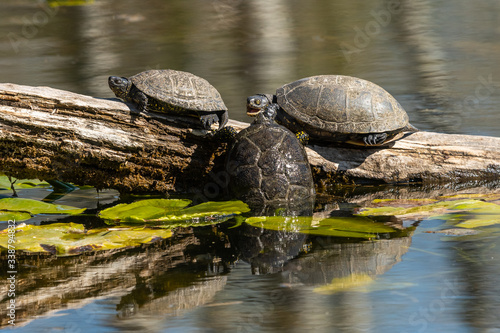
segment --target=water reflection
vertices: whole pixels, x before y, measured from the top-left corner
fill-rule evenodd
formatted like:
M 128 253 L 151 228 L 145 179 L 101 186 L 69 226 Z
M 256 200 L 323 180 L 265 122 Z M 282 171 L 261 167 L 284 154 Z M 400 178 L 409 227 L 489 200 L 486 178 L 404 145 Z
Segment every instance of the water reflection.
M 443 228 L 442 221 L 436 218 L 422 220 L 414 233 L 414 220 L 391 218 L 384 223 L 397 232 L 381 233 L 372 240 L 322 236 L 295 232 L 304 221 L 298 218 L 276 230 L 234 221 L 206 227 L 176 229 L 174 237 L 152 245 L 97 253 L 92 255 L 60 258 L 49 255 L 19 256 L 16 297 L 18 325 L 26 325 L 16 332 L 38 332 L 43 327 L 49 330 L 59 327 L 78 332 L 80 326 L 89 327 L 89 331 L 158 331 L 201 328 L 206 331 L 231 332 L 237 329 L 263 332 L 281 330 L 298 331 L 308 328 L 329 331 L 383 331 L 390 322 L 389 332 L 414 331 L 440 331 L 451 327 L 456 332 L 467 332 L 469 326 L 484 330 L 499 325 L 496 316 L 498 308 L 496 263 L 498 234 L 496 227 L 477 234 L 455 238 L 425 232 Z M 328 202 L 321 198 L 320 210 L 308 221 L 320 227 L 320 220 L 352 213 L 353 202 L 370 202 L 382 193 L 352 196 L 349 203 Z M 392 198 L 426 198 L 440 194 L 455 194 L 455 190 L 437 189 L 433 192 L 419 192 L 406 187 L 398 193 L 394 191 Z M 461 189 L 465 193 L 496 192 L 495 188 Z M 7 326 L 5 311 L 0 309 L 3 327 Z M 9 298 L 3 296 L 0 302 L 4 310 Z M 5 273 L 7 261 L 1 260 Z
M 498 283 L 494 281 L 500 270 L 500 266 L 498 258 L 500 255 L 497 236 L 492 235 L 483 239 L 481 243 L 473 240 L 463 242 L 451 242 L 453 245 L 452 253 L 456 258 L 461 274 L 464 278 L 464 288 L 467 292 L 471 296 L 463 300 L 464 301 L 462 314 L 471 325 L 481 331 L 488 331 L 488 328 L 495 327 L 500 327 L 500 319 L 498 315 L 500 312 L 500 287 Z
M 106 315 L 103 324 L 125 331 L 150 329 L 164 325 L 167 318 L 181 316 L 194 309 L 206 306 L 225 308 L 227 302 L 236 305 L 241 304 L 241 300 L 223 301 L 221 306 L 215 296 L 224 291 L 229 279 L 238 279 L 232 272 L 235 266 L 242 266 L 241 260 L 252 263 L 246 274 L 263 274 L 279 278 L 275 287 L 286 285 L 318 285 L 329 284 L 334 277 L 363 273 L 371 275 L 381 274 L 399 261 L 409 244 L 409 237 L 378 242 L 342 243 L 340 239 L 315 237 L 309 241 L 307 235 L 284 231 L 265 230 L 244 224 L 237 228 L 219 227 L 177 229 L 175 238 L 150 246 L 128 250 L 108 251 L 89 256 L 58 258 L 46 255 L 34 256 L 20 256 L 19 261 L 20 272 L 17 283 L 18 323 L 43 315 L 50 315 L 53 311 L 69 307 L 78 308 L 102 298 L 108 299 L 116 309 L 114 314 Z M 2 316 L 2 326 L 6 324 L 6 316 Z M 1 302 L 9 302 L 8 297 Z M 223 318 L 219 325 L 225 323 Z

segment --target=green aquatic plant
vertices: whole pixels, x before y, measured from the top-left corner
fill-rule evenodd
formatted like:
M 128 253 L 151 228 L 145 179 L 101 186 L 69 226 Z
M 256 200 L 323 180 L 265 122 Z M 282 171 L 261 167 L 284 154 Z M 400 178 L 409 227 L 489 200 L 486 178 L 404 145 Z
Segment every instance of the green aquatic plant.
M 444 220 L 449 225 L 460 228 L 479 228 L 493 225 L 500 224 L 500 205 L 495 202 L 484 201 L 479 199 L 498 200 L 499 195 L 495 194 L 489 194 L 483 195 L 475 194 L 446 197 L 442 197 L 447 200 L 438 201 L 427 204 L 420 204 L 422 201 L 416 201 L 414 206 L 407 207 L 409 200 L 376 201 L 372 202 L 378 206 L 362 208 L 357 214 L 359 216 L 405 216 L 405 218 L 417 218 L 424 216 L 430 219 L 437 219 Z M 384 206 L 380 207 L 381 202 L 384 204 L 390 201 L 390 206 Z
M 294 217 L 272 216 L 249 217 L 244 221 L 253 226 L 271 230 L 293 232 L 322 236 L 342 237 L 372 239 L 376 239 L 378 234 L 393 233 L 397 230 L 381 223 L 376 222 L 368 218 L 362 217 L 334 217 L 321 219 L 317 219 L 312 217 Z
M 89 252 L 134 247 L 144 244 L 150 243 L 171 237 L 172 233 L 171 230 L 163 229 L 133 228 L 102 228 L 86 230 L 82 224 L 68 223 L 55 223 L 53 224 L 38 226 L 22 224 L 15 227 L 14 246 L 16 251 L 35 252 L 48 252 L 61 256 L 74 255 Z M 8 230 L 0 231 L 0 249 L 5 250 L 8 248 L 9 236 Z
M 196 225 L 201 222 L 206 222 L 213 223 L 213 221 L 221 222 L 234 216 L 250 211 L 249 207 L 241 201 L 207 202 L 198 205 L 187 207 L 191 202 L 190 200 L 180 199 L 149 199 L 139 201 L 129 204 L 122 204 L 103 210 L 98 214 L 109 224 L 119 223 L 122 224 L 135 224 L 140 223 L 169 225 L 167 226 L 172 228 L 172 224 L 189 225 Z
M 16 189 L 24 189 L 38 187 L 48 187 L 51 185 L 45 181 L 41 181 L 37 179 L 18 179 L 4 175 L 0 175 L 0 189 L 11 189 L 12 184 L 13 185 L 15 190 Z
M 500 224 L 500 205 L 481 201 L 477 201 L 466 204 L 459 204 L 453 207 L 456 209 L 461 210 L 465 210 L 469 213 L 466 215 L 461 215 L 467 219 L 466 220 L 455 225 L 455 227 L 468 228 L 476 228 Z
M 12 219 L 18 221 L 29 219 L 28 215 L 47 214 L 65 214 L 72 215 L 79 214 L 86 210 L 85 208 L 80 209 L 76 207 L 64 205 L 58 205 L 31 199 L 19 198 L 5 198 L 0 200 L 0 213 L 1 221 L 4 221 Z M 16 218 L 10 215 L 17 213 L 18 218 Z
M 105 209 L 100 212 L 99 215 L 102 219 L 115 222 L 144 222 L 162 217 L 169 213 L 183 208 L 189 205 L 192 201 L 183 199 L 146 199 L 127 204 L 119 204 L 110 208 Z
M 0 211 L 0 221 L 7 221 L 12 220 L 17 222 L 18 221 L 24 221 L 29 219 L 32 217 L 31 214 L 25 212 L 9 211 Z
M 313 288 L 313 292 L 324 295 L 330 295 L 342 292 L 348 292 L 369 293 L 377 291 L 384 291 L 408 288 L 414 286 L 414 283 L 404 282 L 395 283 L 376 279 L 376 276 L 372 276 L 364 273 L 355 273 L 348 276 L 336 278 L 332 279 L 331 283 Z
M 334 294 L 338 292 L 353 291 L 358 291 L 363 288 L 366 289 L 366 287 L 374 283 L 375 282 L 374 278 L 366 274 L 353 274 L 351 275 L 332 279 L 330 284 L 320 286 L 313 289 L 313 292 L 324 295 L 329 295 Z
M 433 214 L 437 212 L 441 212 L 446 210 L 455 205 L 454 201 L 445 201 L 433 202 L 429 204 L 419 204 L 423 201 L 415 201 L 415 205 L 410 207 L 400 206 L 394 206 L 392 205 L 398 201 L 392 201 L 390 205 L 379 207 L 369 207 L 363 208 L 355 215 L 362 216 L 383 216 L 406 215 L 412 215 Z M 406 203 L 409 201 L 405 200 L 404 202 Z

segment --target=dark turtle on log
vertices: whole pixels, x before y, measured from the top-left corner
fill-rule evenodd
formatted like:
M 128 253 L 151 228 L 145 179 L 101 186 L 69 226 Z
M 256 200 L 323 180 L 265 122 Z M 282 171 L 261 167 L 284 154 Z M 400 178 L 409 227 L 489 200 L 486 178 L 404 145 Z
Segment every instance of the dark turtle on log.
M 183 117 L 198 117 L 201 122 L 201 128 L 210 129 L 211 125 L 218 122 L 220 130 L 228 121 L 227 109 L 218 91 L 206 80 L 191 73 L 173 70 L 149 70 L 127 78 L 114 76 L 110 76 L 108 80 L 109 86 L 116 96 L 137 106 L 139 110 L 144 112 L 148 110 L 168 113 Z
M 381 87 L 371 82 L 353 77 L 337 75 L 320 75 L 306 78 L 287 84 L 277 89 L 276 95 L 269 95 L 261 94 L 248 97 L 247 102 L 247 114 L 251 116 L 256 114 L 263 108 L 272 103 L 277 103 L 280 107 L 276 118 L 277 122 L 296 132 L 304 131 L 309 135 L 311 140 L 316 142 L 345 143 L 364 146 L 380 146 L 401 138 L 404 132 L 414 132 L 419 130 L 409 124 L 408 115 L 396 99 Z
M 246 202 L 255 212 L 257 207 L 263 208 L 268 212 L 274 209 L 304 206 L 306 202 L 312 204 L 306 205 L 307 210 L 311 210 L 315 195 L 314 184 L 310 167 L 304 147 L 290 130 L 277 124 L 274 120 L 278 106 L 274 103 L 260 111 L 254 122 L 248 127 L 238 133 L 226 160 L 226 169 L 230 175 L 229 186 L 230 193 L 237 198 Z M 293 211 L 287 210 L 281 214 L 292 214 L 297 215 L 302 213 L 298 208 Z

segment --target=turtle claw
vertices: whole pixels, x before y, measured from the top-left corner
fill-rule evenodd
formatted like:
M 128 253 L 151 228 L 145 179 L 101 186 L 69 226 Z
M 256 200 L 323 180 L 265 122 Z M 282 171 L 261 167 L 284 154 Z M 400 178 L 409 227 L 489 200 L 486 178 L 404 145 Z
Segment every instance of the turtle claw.
M 364 137 L 363 138 L 363 142 L 368 146 L 373 146 L 382 144 L 387 138 L 387 134 L 385 133 L 380 133 L 378 134 L 371 134 Z
M 208 114 L 200 116 L 200 118 L 201 122 L 204 129 L 210 130 L 212 125 L 217 122 L 219 121 L 218 116 L 215 114 Z

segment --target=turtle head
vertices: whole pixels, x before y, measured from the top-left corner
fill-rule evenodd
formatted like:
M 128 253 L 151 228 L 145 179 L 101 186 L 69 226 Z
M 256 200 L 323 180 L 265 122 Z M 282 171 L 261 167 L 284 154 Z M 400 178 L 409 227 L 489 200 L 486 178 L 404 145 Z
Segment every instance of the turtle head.
M 247 115 L 251 117 L 253 117 L 257 116 L 260 112 L 264 111 L 266 107 L 270 105 L 272 102 L 272 95 L 271 97 L 267 95 L 261 94 L 256 94 L 258 95 L 254 95 L 247 98 Z
M 116 96 L 124 100 L 127 100 L 132 84 L 130 80 L 124 77 L 110 76 L 108 79 L 108 84 L 111 90 L 114 92 Z

